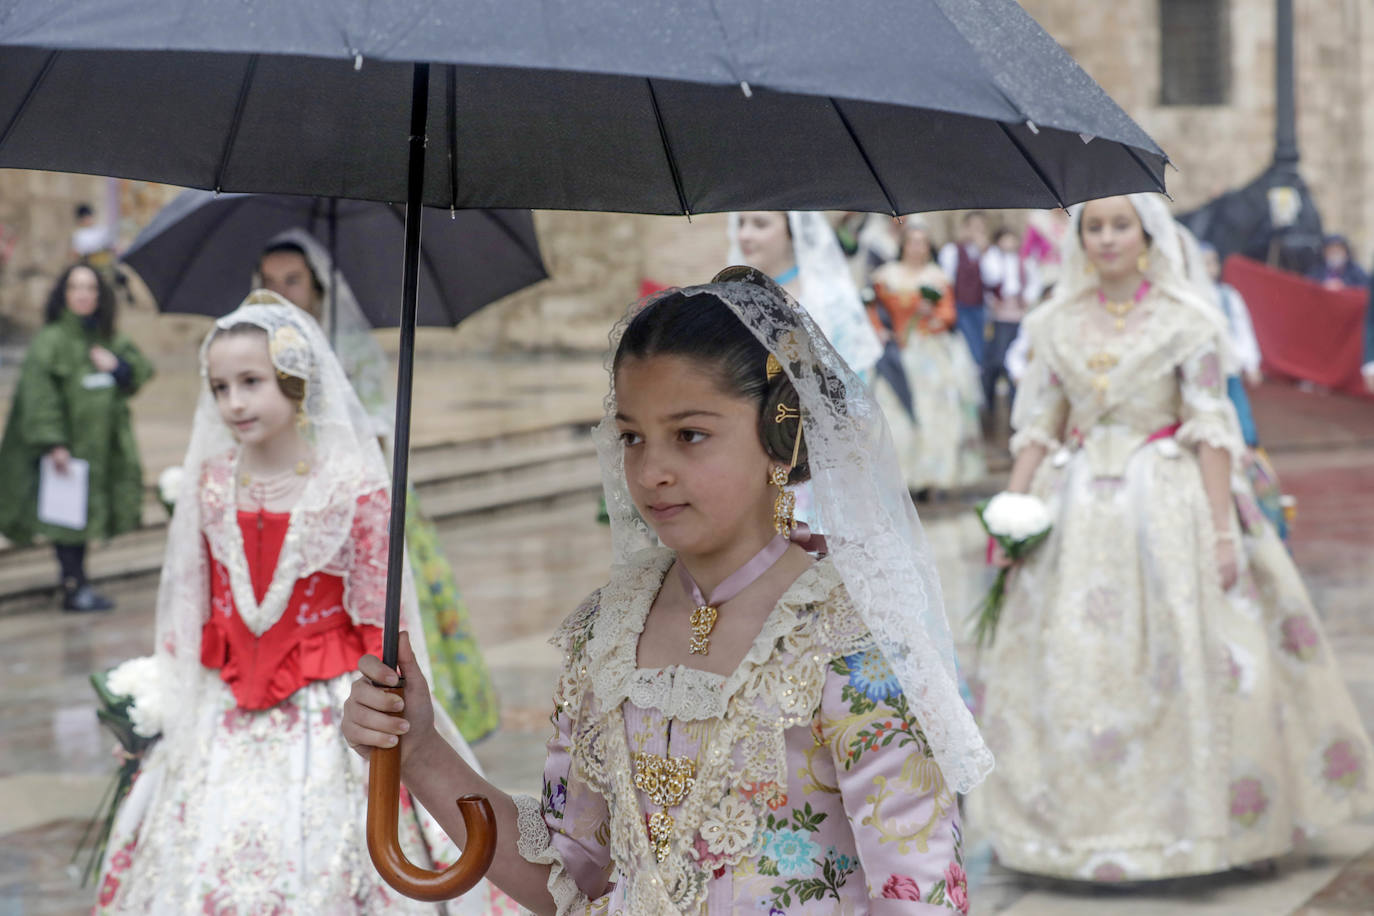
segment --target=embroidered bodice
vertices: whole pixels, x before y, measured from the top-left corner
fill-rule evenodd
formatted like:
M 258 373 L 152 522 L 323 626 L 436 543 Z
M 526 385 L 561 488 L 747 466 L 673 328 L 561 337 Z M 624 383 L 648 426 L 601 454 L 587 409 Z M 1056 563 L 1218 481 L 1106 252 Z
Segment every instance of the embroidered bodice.
M 1152 437 L 1168 432 L 1188 446 L 1206 442 L 1240 456 L 1243 446 L 1226 389 L 1215 328 L 1193 310 L 1162 293 L 1151 290 L 1132 311 L 1121 328 L 1090 296 L 1042 308 L 1025 319 L 1033 355 L 1026 382 L 1019 390 L 1013 416 L 1013 452 L 1035 441 L 1054 451 L 1061 446 L 1085 450 L 1097 476 L 1120 476 L 1130 455 Z
M 209 607 L 201 633 L 201 664 L 218 670 L 242 709 L 269 709 L 312 681 L 328 680 L 355 669 L 361 655 L 380 652 L 387 544 L 386 517 L 389 498 L 384 490 L 351 497 L 347 512 L 332 504 L 323 511 L 259 512 L 238 509 L 233 496 L 231 455 L 206 464 L 201 490 L 203 543 L 209 562 Z M 328 563 L 311 562 L 311 543 L 318 543 L 321 525 L 344 523 L 341 545 Z
M 776 604 L 738 669 L 727 677 L 684 667 L 646 669 L 636 666 L 637 639 L 674 556 L 669 550 L 641 553 L 565 622 L 555 640 L 567 655 L 555 697 L 556 734 L 549 744 L 542 802 L 521 799 L 521 854 L 553 866 L 550 885 L 561 912 L 664 913 L 869 912 L 880 899 L 893 914 L 966 907 L 957 807 L 882 654 L 875 648 L 831 562 L 822 560 L 800 576 Z M 635 785 L 636 754 L 692 760 L 694 783 L 686 793 L 647 792 Z M 662 812 L 673 821 L 661 858 L 650 839 L 649 821 Z

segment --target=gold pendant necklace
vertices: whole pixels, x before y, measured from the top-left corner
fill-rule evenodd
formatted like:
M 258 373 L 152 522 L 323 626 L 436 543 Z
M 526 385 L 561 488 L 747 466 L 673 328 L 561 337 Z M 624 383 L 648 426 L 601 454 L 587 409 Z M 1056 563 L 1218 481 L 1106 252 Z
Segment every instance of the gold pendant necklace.
M 1102 307 L 1115 317 L 1114 324 L 1115 330 L 1119 332 L 1124 330 L 1126 326 L 1126 320 L 1128 316 L 1135 308 L 1137 302 L 1131 301 L 1122 303 L 1107 301 L 1102 301 Z
M 786 537 L 779 535 L 772 539 L 757 554 L 718 585 L 708 601 L 680 559 L 677 566 L 683 588 L 696 604 L 689 617 L 691 635 L 689 641 L 689 654 L 708 655 L 710 647 L 710 635 L 719 617 L 719 606 L 730 600 L 756 581 L 776 563 L 786 551 L 789 543 Z

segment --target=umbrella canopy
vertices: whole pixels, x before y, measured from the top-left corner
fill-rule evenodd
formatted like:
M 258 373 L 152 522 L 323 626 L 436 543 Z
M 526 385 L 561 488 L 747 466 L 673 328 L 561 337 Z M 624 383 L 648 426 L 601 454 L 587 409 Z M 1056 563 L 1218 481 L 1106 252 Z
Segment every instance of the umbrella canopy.
M 898 213 L 973 206 L 1042 207 L 1163 186 L 1164 154 L 1013 0 L 805 0 L 729 3 L 506 0 L 502 4 L 431 0 L 258 0 L 249 7 L 211 2 L 167 3 L 120 0 L 9 0 L 0 32 L 0 166 L 91 172 L 204 188 L 402 201 L 406 193 L 406 149 L 413 60 L 438 64 L 430 81 L 423 200 L 432 206 L 609 210 L 668 214 L 746 209 L 848 209 Z
M 160 310 L 216 316 L 227 314 L 245 296 L 265 242 L 285 229 L 303 228 L 334 250 L 334 259 L 372 326 L 396 326 L 401 316 L 396 271 L 403 249 L 404 209 L 390 204 L 281 195 L 222 194 L 193 190 L 181 193 L 155 216 L 124 253 L 123 260 L 136 269 L 157 301 Z M 530 212 L 522 210 L 466 210 L 453 212 L 426 209 L 423 220 L 416 323 L 450 326 L 487 304 L 546 277 Z

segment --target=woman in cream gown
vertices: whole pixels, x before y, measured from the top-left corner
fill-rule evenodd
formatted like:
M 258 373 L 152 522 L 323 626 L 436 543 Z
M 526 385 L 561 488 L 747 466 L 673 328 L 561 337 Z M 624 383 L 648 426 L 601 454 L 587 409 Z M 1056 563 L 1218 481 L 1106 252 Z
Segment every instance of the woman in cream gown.
M 999 765 L 972 802 L 1003 864 L 1020 871 L 1093 881 L 1146 880 L 1218 871 L 1279 856 L 1303 835 L 1374 810 L 1370 744 L 1299 575 L 1238 471 L 1244 447 L 1224 383 L 1230 358 L 1220 318 L 1184 277 L 1176 228 L 1159 196 L 1138 195 L 1089 203 L 1073 215 L 1057 297 L 1025 319 L 1033 356 L 1015 404 L 1011 490 L 1029 491 L 1049 504 L 1053 533 L 1013 574 L 995 642 L 981 661 L 986 685 L 983 728 Z

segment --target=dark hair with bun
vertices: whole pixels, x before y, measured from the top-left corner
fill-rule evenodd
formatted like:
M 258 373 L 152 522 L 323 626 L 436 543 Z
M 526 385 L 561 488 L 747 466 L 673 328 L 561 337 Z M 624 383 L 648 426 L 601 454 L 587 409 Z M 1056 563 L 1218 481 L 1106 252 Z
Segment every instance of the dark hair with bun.
M 769 352 L 721 299 L 711 294 L 699 293 L 689 297 L 675 290 L 649 302 L 629 321 L 613 359 L 613 371 L 617 372 L 626 358 L 645 359 L 656 356 L 678 356 L 690 359 L 703 370 L 713 374 L 720 389 L 727 394 L 755 402 L 758 406 L 758 432 L 767 457 L 784 465 L 790 464 L 800 430 L 799 396 L 786 373 L 779 373 L 769 381 L 766 370 Z M 811 478 L 804 435 L 797 450 L 797 463 L 790 474 L 789 483 L 799 483 Z M 767 289 L 770 285 L 752 270 L 747 275 L 734 267 L 717 275 L 716 280 L 754 282 Z M 777 423 L 780 406 L 786 408 L 787 419 Z

